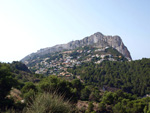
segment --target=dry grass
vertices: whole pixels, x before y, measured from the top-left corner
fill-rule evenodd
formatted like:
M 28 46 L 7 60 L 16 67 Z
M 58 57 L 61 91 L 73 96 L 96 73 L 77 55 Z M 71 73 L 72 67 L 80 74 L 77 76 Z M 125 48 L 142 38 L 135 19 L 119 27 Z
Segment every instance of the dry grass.
M 64 97 L 56 94 L 56 93 L 51 94 L 49 93 L 42 93 L 44 94 L 40 94 L 37 96 L 36 97 L 32 104 L 29 105 L 26 109 L 26 113 L 71 113 L 73 111 L 72 106 L 69 102 L 70 101 L 64 101 Z
M 21 95 L 21 91 L 17 89 L 13 88 L 10 92 L 10 96 L 14 99 L 15 103 L 17 101 L 21 101 L 22 99 Z

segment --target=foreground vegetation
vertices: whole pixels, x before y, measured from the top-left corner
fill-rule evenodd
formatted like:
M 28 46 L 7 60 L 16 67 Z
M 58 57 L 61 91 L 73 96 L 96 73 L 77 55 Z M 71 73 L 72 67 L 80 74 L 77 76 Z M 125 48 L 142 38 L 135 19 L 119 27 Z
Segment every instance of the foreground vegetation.
M 63 96 L 58 95 L 54 93 L 53 94 L 47 93 L 41 93 L 43 94 L 38 94 L 35 98 L 33 102 L 26 107 L 24 111 L 27 113 L 69 113 L 73 112 L 73 108 L 71 104 L 67 100 L 65 101 Z
M 12 77 L 14 75 L 13 74 L 9 65 L 4 63 L 0 63 L 0 106 L 1 112 L 13 112 L 38 113 L 46 113 L 44 112 L 51 113 L 55 112 L 58 113 L 64 113 L 73 112 L 72 104 L 68 103 L 70 102 L 74 103 L 76 100 L 75 94 L 69 85 L 69 82 L 60 79 L 55 76 L 51 76 L 42 80 L 40 83 L 35 85 L 33 82 L 31 82 L 21 83 Z M 16 101 L 15 102 L 13 98 L 11 94 L 10 96 L 10 91 L 12 87 L 20 89 L 22 93 L 22 95 L 20 95 L 25 102 L 20 103 L 22 102 L 20 100 Z M 65 90 L 66 91 L 61 91 L 61 90 Z M 60 86 L 62 87 L 64 88 L 60 88 Z M 70 98 L 73 97 L 72 99 Z
M 85 113 L 83 112 L 89 113 L 93 112 L 102 113 L 150 113 L 150 97 L 142 97 L 146 94 L 150 94 L 150 88 L 149 90 L 150 84 L 149 78 L 150 72 L 150 59 L 143 59 L 138 61 L 126 62 L 104 62 L 101 64 L 96 65 L 91 63 L 87 64 L 87 63 L 79 67 L 74 67 L 73 70 L 69 68 L 69 71 L 75 74 L 80 76 L 84 83 L 77 79 L 70 81 L 60 78 L 56 76 L 52 76 L 45 77 L 41 75 L 36 75 L 28 70 L 24 65 L 19 62 L 14 62 L 11 64 L 0 63 L 0 112 L 9 113 L 9 112 L 13 113 L 78 113 L 76 112 Z M 10 92 L 14 89 L 18 89 L 22 93 L 19 95 L 17 95 L 17 98 L 20 96 L 21 99 L 17 99 L 16 100 Z M 103 91 L 102 89 L 105 85 L 118 88 L 115 92 Z M 24 73 L 23 78 L 24 76 L 25 82 L 17 78 L 20 73 Z M 30 75 L 28 79 L 25 74 Z M 41 81 L 31 81 L 36 79 Z

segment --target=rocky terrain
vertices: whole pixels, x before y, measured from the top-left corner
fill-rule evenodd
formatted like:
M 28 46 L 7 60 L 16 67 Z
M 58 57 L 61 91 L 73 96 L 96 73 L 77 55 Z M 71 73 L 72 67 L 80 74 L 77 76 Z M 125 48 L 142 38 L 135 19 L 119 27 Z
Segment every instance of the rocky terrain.
M 27 61 L 31 59 L 33 59 L 38 56 L 46 55 L 46 54 L 58 52 L 66 50 L 71 50 L 75 49 L 79 47 L 85 46 L 92 45 L 99 48 L 112 47 L 117 50 L 122 54 L 129 60 L 132 60 L 130 53 L 127 48 L 122 41 L 122 39 L 118 36 L 106 36 L 99 32 L 97 32 L 90 36 L 86 37 L 81 40 L 72 41 L 66 44 L 62 44 L 51 47 L 49 47 L 42 49 L 39 50 L 35 53 L 31 53 L 33 54 L 28 55 L 20 61 L 24 62 Z

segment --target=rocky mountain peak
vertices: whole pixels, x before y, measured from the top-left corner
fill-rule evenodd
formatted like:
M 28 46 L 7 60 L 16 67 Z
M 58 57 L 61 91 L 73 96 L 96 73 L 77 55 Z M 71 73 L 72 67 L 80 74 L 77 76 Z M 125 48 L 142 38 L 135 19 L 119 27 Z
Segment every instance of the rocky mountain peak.
M 27 56 L 21 60 L 23 61 L 23 62 L 27 60 L 32 58 L 32 57 L 36 55 L 39 56 L 51 53 L 58 52 L 65 50 L 70 50 L 75 49 L 79 47 L 84 46 L 92 45 L 99 48 L 110 47 L 112 47 L 117 50 L 129 60 L 132 60 L 130 53 L 127 48 L 122 41 L 122 39 L 118 36 L 106 36 L 99 32 L 94 33 L 93 35 L 89 36 L 86 37 L 81 40 L 78 40 L 72 41 L 66 44 L 62 44 L 51 47 L 46 48 L 38 50 L 37 52 Z

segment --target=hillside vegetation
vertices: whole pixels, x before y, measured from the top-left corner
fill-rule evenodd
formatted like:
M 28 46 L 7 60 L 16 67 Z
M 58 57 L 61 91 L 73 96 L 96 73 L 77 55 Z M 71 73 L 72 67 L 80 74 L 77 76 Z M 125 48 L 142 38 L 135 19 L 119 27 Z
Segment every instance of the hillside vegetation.
M 10 71 L 12 73 L 12 77 L 13 77 L 21 82 L 30 82 L 28 81 L 33 82 L 40 81 L 40 79 L 44 77 L 44 76 L 40 74 L 36 74 L 31 72 L 26 65 L 21 62 L 17 61 L 13 61 L 10 65 L 9 63 Z
M 145 59 L 135 61 L 127 62 L 115 62 L 105 61 L 100 64 L 88 63 L 86 63 L 80 66 L 74 67 L 73 69 L 69 69 L 67 70 L 75 75 L 80 75 L 81 79 L 87 84 L 89 85 L 90 84 L 95 85 L 99 87 L 102 87 L 106 85 L 112 87 L 118 88 L 121 89 L 126 92 L 138 95 L 139 96 L 143 96 L 147 94 L 150 94 L 150 59 L 147 59 L 143 58 Z
M 79 65 L 76 65 L 67 69 L 68 72 L 72 73 L 74 79 L 68 80 L 64 79 L 60 76 L 53 75 L 45 76 L 31 72 L 26 66 L 20 62 L 14 62 L 10 64 L 0 63 L 0 112 L 22 113 L 38 112 L 43 113 L 95 113 L 95 112 L 99 113 L 103 112 L 104 113 L 150 113 L 150 97 L 144 95 L 150 94 L 150 59 L 145 59 L 145 58 L 141 60 L 133 61 L 129 62 L 125 60 L 113 61 L 105 60 L 99 64 L 95 63 L 95 61 L 91 62 L 84 62 Z M 20 90 L 22 92 L 17 95 L 20 99 L 15 99 L 11 92 L 12 89 L 14 94 L 17 88 L 19 93 Z M 112 92 L 108 91 L 105 86 L 112 88 L 117 88 Z M 27 80 L 22 80 L 22 78 L 26 79 Z M 18 75 L 22 77 L 23 78 L 18 77 Z

